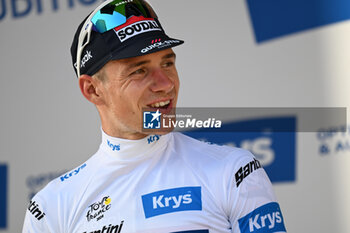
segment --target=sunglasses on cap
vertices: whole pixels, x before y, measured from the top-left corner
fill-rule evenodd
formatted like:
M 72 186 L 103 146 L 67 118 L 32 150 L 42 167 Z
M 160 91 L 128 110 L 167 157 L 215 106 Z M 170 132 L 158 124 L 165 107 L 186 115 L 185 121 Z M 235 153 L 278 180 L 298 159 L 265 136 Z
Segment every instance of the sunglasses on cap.
M 153 10 L 148 3 L 143 0 L 110 0 L 103 3 L 93 11 L 84 23 L 79 34 L 77 49 L 76 64 L 76 68 L 78 76 L 80 76 L 81 64 L 81 58 L 84 48 L 89 44 L 90 40 L 91 32 L 94 31 L 99 33 L 103 33 L 122 25 L 127 21 L 127 17 L 130 16 L 128 12 L 135 14 L 141 15 L 147 18 L 157 18 L 157 16 Z

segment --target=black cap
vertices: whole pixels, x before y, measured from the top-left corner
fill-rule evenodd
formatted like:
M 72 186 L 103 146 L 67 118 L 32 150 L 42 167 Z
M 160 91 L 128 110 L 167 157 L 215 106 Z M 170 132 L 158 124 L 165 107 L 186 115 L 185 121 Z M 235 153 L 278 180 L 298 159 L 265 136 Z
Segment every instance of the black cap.
M 87 44 L 82 52 L 81 57 L 80 74 L 87 74 L 91 76 L 101 69 L 108 61 L 140 56 L 148 54 L 176 46 L 182 44 L 184 41 L 168 37 L 166 34 L 157 18 L 147 18 L 142 15 L 129 15 L 125 23 L 115 28 L 103 33 L 100 33 L 94 30 L 91 31 L 90 42 Z M 79 26 L 75 34 L 71 48 L 71 52 L 73 67 L 77 75 L 76 65 L 78 40 L 81 29 L 88 16 Z

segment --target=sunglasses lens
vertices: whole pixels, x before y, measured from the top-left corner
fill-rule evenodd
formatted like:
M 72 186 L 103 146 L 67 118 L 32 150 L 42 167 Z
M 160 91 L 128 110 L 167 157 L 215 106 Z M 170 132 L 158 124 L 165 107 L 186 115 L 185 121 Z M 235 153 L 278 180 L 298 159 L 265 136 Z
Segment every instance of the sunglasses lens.
M 100 12 L 102 11 L 98 11 L 93 17 L 92 20 L 91 20 L 94 26 L 94 30 L 95 28 L 99 33 L 103 33 L 112 29 L 116 27 L 125 23 L 126 21 L 126 17 L 123 15 L 115 11 L 114 10 L 112 14 L 105 14 Z
M 80 61 L 83 49 L 90 41 L 90 36 L 92 30 L 102 33 L 106 32 L 112 29 L 122 25 L 126 22 L 129 17 L 134 16 L 143 16 L 146 18 L 157 18 L 157 16 L 151 7 L 146 1 L 142 0 L 116 0 L 110 1 L 110 2 L 105 5 L 97 11 L 94 15 L 90 16 L 91 18 L 92 25 L 85 22 L 85 28 L 82 28 L 79 37 L 77 52 L 76 66 L 78 77 L 80 74 Z M 87 28 L 88 24 L 91 27 Z
M 142 0 L 116 0 L 111 2 L 102 8 L 92 17 L 91 21 L 94 26 L 94 30 L 98 31 L 99 33 L 103 33 L 121 25 L 125 23 L 128 17 L 132 15 L 143 15 L 144 17 L 157 18 L 156 14 L 151 7 L 147 3 Z

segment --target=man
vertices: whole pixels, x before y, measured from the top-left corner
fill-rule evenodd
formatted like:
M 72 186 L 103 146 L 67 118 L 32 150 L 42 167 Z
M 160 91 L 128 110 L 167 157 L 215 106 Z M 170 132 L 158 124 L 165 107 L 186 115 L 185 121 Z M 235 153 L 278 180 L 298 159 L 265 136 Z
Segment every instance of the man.
M 23 229 L 23 233 L 34 232 L 68 233 L 72 232 L 91 233 L 150 232 L 154 233 L 187 232 L 203 233 L 208 232 L 285 232 L 282 214 L 272 190 L 271 184 L 260 164 L 250 152 L 240 149 L 206 144 L 178 133 L 157 132 L 162 136 L 145 132 L 142 128 L 142 115 L 145 108 L 162 112 L 170 112 L 176 105 L 179 86 L 179 80 L 175 65 L 175 54 L 171 48 L 184 42 L 170 38 L 166 35 L 151 7 L 143 0 L 115 0 L 105 2 L 87 17 L 80 25 L 74 38 L 71 50 L 74 67 L 78 77 L 80 89 L 85 98 L 95 105 L 100 115 L 102 128 L 102 142 L 99 150 L 86 162 L 51 182 L 32 199 L 27 211 Z

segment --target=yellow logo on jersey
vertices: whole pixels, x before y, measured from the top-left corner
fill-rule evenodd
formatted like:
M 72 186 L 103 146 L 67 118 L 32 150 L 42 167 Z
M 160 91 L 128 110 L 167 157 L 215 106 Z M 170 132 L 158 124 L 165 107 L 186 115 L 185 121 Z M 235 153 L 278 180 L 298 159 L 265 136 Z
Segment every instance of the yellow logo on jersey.
M 107 205 L 109 205 L 111 202 L 111 198 L 109 197 L 105 200 L 104 204 Z

